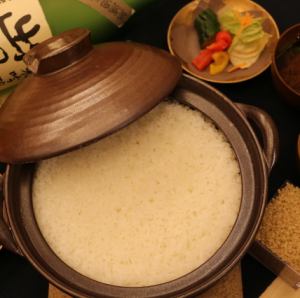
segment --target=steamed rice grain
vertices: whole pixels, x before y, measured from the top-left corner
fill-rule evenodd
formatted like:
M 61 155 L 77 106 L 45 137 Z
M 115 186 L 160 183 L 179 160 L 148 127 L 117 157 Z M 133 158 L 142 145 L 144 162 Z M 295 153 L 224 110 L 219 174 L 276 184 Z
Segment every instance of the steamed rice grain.
M 174 103 L 163 102 L 149 113 L 126 128 L 94 144 L 73 152 L 41 162 L 36 172 L 33 188 L 33 205 L 37 222 L 44 237 L 57 256 L 76 271 L 94 280 L 118 286 L 149 286 L 173 280 L 194 270 L 210 258 L 226 240 L 236 220 L 241 200 L 241 179 L 238 165 L 233 150 L 221 132 L 200 113 Z

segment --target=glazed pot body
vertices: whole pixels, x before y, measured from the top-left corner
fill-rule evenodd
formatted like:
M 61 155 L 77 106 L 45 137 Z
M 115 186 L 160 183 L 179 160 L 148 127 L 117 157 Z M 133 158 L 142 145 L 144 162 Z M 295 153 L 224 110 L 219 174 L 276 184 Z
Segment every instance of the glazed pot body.
M 238 107 L 216 90 L 204 83 L 188 76 L 183 76 L 170 98 L 201 112 L 213 121 L 218 128 L 225 134 L 234 151 L 239 164 L 242 181 L 242 198 L 239 213 L 235 224 L 230 234 L 220 249 L 206 262 L 197 269 L 186 275 L 173 281 L 159 285 L 135 288 L 113 286 L 94 281 L 76 272 L 61 261 L 50 248 L 42 236 L 35 219 L 32 203 L 32 186 L 36 164 L 11 165 L 7 167 L 4 183 L 4 202 L 7 224 L 10 228 L 16 245 L 12 244 L 10 248 L 19 250 L 49 281 L 72 295 L 82 297 L 193 297 L 211 286 L 232 268 L 246 252 L 254 239 L 262 217 L 267 197 L 268 181 L 268 174 L 274 163 L 278 152 L 277 132 L 271 119 L 266 114 L 254 107 L 242 105 Z M 262 149 L 247 119 L 251 119 L 261 131 L 264 143 Z M 5 243 L 11 243 L 11 236 Z

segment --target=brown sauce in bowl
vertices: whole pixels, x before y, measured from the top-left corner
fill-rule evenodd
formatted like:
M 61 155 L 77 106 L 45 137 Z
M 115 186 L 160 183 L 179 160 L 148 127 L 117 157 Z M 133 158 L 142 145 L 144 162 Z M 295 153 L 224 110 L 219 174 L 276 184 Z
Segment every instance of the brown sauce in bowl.
M 296 40 L 277 56 L 277 62 L 279 71 L 281 75 L 284 80 L 291 88 L 300 93 L 300 31 L 297 36 Z

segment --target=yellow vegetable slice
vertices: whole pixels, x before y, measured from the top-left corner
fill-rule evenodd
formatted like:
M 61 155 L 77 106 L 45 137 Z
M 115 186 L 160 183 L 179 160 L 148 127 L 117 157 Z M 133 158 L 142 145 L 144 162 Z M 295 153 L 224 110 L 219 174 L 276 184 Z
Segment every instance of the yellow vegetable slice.
M 220 73 L 225 69 L 229 62 L 229 56 L 227 52 L 222 51 L 220 52 L 215 52 L 212 56 L 214 62 L 210 64 L 209 69 L 210 74 L 213 75 Z

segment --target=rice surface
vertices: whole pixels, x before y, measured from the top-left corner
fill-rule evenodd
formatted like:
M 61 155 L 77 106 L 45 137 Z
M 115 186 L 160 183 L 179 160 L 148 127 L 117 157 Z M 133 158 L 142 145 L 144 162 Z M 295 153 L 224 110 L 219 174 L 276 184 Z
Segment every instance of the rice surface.
M 121 286 L 149 286 L 173 280 L 194 270 L 210 258 L 224 242 L 231 231 L 238 214 L 241 198 L 241 179 L 238 164 L 232 149 L 222 133 L 200 113 L 178 104 L 163 102 L 149 113 L 126 128 L 94 144 L 73 152 L 41 162 L 38 167 L 33 187 L 33 206 L 37 222 L 44 237 L 57 256 L 75 270 L 88 277 L 101 282 Z

